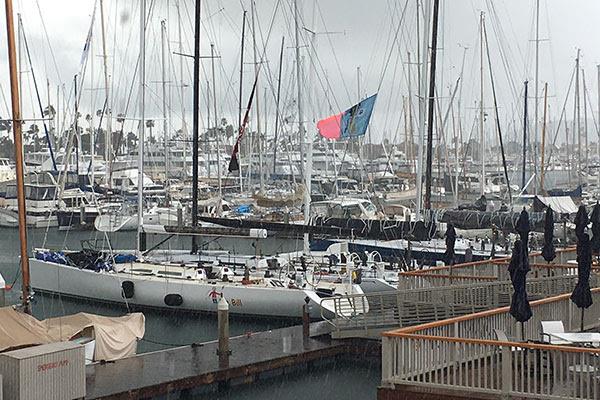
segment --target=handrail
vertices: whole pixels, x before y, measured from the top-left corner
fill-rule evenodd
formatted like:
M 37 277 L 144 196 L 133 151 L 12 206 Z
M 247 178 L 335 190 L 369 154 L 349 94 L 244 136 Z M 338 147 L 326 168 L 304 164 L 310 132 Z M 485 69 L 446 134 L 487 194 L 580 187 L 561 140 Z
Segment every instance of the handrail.
M 495 281 L 499 279 L 494 276 L 483 276 L 463 275 L 441 274 L 433 274 L 431 275 L 426 275 L 427 278 L 444 278 L 463 279 L 484 280 Z M 424 277 L 424 274 L 418 274 L 411 272 L 401 272 L 400 275 L 403 276 Z
M 577 347 L 565 345 L 556 345 L 526 342 L 516 342 L 496 340 L 490 340 L 470 338 L 462 338 L 443 336 L 409 334 L 408 334 L 395 335 L 395 337 L 424 340 L 440 341 L 456 343 L 476 344 L 503 347 L 515 347 L 542 350 L 556 350 L 577 353 L 583 353 L 600 354 L 600 349 L 584 347 Z
M 510 306 L 506 306 L 498 308 L 479 312 L 471 314 L 423 324 L 415 326 L 403 328 L 382 333 L 383 336 L 390 337 L 401 337 L 407 334 L 413 334 L 419 331 L 451 325 L 455 323 L 467 321 L 489 316 L 497 315 L 508 312 L 510 310 Z M 533 301 L 529 304 L 534 307 L 570 298 L 571 294 L 567 293 L 560 295 Z M 595 288 L 591 289 L 591 293 L 600 293 L 600 288 Z

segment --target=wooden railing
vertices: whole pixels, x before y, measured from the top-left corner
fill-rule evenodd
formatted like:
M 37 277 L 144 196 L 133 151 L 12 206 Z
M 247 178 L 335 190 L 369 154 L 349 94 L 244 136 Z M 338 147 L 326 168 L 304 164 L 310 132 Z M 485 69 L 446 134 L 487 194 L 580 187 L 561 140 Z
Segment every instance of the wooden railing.
M 334 328 L 334 335 L 338 337 L 359 336 L 376 336 L 385 328 L 411 326 L 491 309 L 509 304 L 513 289 L 510 281 L 496 281 L 471 284 L 384 292 L 380 293 L 359 294 L 321 299 L 321 309 L 333 309 L 336 315 L 353 316 L 349 318 L 326 319 Z M 530 298 L 543 298 L 572 291 L 576 283 L 577 277 L 572 275 L 527 280 L 527 288 Z M 596 284 L 596 277 L 592 276 L 592 283 Z M 369 308 L 367 314 L 361 311 Z
M 506 257 L 490 260 L 484 260 L 453 265 L 435 267 L 414 271 L 403 272 L 399 274 L 399 289 L 407 289 L 426 288 L 460 284 L 491 282 L 497 280 L 509 280 L 509 275 L 507 270 L 510 259 Z M 539 252 L 531 253 L 529 258 L 533 277 L 543 277 L 561 275 L 576 274 L 576 266 L 567 262 L 576 259 L 576 251 L 574 247 L 556 250 L 557 258 L 551 263 L 545 262 Z M 593 267 L 593 269 L 600 271 L 600 267 Z
M 551 399 L 600 399 L 600 350 L 596 348 L 585 348 L 540 344 L 540 321 L 561 320 L 567 330 L 577 330 L 580 322 L 580 312 L 570 300 L 570 293 L 532 302 L 533 317 L 524 324 L 517 323 L 509 313 L 509 307 L 504 307 L 406 328 L 384 333 L 382 347 L 382 380 L 384 385 L 399 385 L 424 386 L 432 390 L 453 390 L 457 389 L 510 396 Z M 600 287 L 592 290 L 594 303 L 585 313 L 584 326 L 588 329 L 598 326 L 600 314 Z M 514 339 L 507 341 L 496 341 L 494 329 L 502 330 L 511 338 L 521 338 L 525 341 Z

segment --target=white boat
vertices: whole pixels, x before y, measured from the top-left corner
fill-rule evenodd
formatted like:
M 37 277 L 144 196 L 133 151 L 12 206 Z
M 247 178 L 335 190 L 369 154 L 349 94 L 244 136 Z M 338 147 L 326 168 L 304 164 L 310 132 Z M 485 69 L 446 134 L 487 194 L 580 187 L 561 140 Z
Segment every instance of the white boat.
M 95 229 L 101 232 L 132 231 L 137 230 L 138 216 L 135 207 L 126 202 L 120 203 L 111 202 L 103 205 L 94 221 L 94 225 Z M 178 209 L 175 207 L 163 207 L 153 206 L 150 210 L 146 210 L 143 215 L 143 226 L 177 226 L 178 222 Z
M 125 202 L 110 202 L 102 205 L 99 209 L 99 214 L 94 221 L 94 226 L 97 231 L 102 232 L 133 231 L 137 229 L 137 213 L 131 210 L 134 207 Z
M 32 183 L 25 183 L 26 212 L 26 222 L 28 227 L 39 228 L 53 227 L 58 225 L 56 214 L 56 187 L 54 184 Z M 5 227 L 13 227 L 18 226 L 18 222 L 15 226 L 15 221 L 18 221 L 18 208 L 16 192 L 16 184 L 7 184 L 5 199 L 5 208 L 0 209 L 0 226 Z
M 0 182 L 4 182 L 16 179 L 15 171 L 15 167 L 12 164 L 9 159 L 5 158 L 0 158 Z
M 35 250 L 35 257 L 30 260 L 32 287 L 38 291 L 56 293 L 66 296 L 120 304 L 127 304 L 142 307 L 193 312 L 216 312 L 218 299 L 223 297 L 229 302 L 231 314 L 277 317 L 300 318 L 303 304 L 308 296 L 311 318 L 319 318 L 323 315 L 334 317 L 334 309 L 321 309 L 321 298 L 345 294 L 359 294 L 363 293 L 358 285 L 323 282 L 317 287 L 305 286 L 286 277 L 254 276 L 247 280 L 237 278 L 227 267 L 218 268 L 216 274 L 208 274 L 206 269 L 193 266 L 183 266 L 134 261 L 116 264 L 114 269 L 105 262 L 96 260 L 95 264 L 86 264 L 99 270 L 81 268 L 81 264 L 69 266 L 84 253 L 78 252 L 67 254 L 50 252 L 46 250 Z M 366 303 L 362 312 L 369 311 Z M 352 318 L 349 314 L 340 317 Z

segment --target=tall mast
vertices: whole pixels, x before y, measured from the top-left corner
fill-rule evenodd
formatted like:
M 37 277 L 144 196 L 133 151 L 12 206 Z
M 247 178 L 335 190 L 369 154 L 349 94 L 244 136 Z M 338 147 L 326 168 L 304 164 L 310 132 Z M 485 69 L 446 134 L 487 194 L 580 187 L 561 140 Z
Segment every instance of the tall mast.
M 194 52 L 193 87 L 193 122 L 192 133 L 193 137 L 192 156 L 192 227 L 195 228 L 198 226 L 198 165 L 199 147 L 198 143 L 199 137 L 199 120 L 198 116 L 199 106 L 199 79 L 200 57 L 200 30 L 201 4 L 201 0 L 195 0 L 194 33 Z M 192 235 L 192 254 L 197 253 L 197 247 L 196 236 Z
M 484 13 L 481 11 L 480 18 L 480 35 L 481 33 L 480 42 L 480 102 L 479 119 L 480 141 L 480 146 L 481 176 L 480 181 L 481 191 L 481 195 L 484 195 L 485 191 L 485 166 L 484 121 L 484 42 L 483 38 L 484 20 Z
M 138 158 L 137 201 L 137 213 L 138 217 L 137 224 L 137 234 L 138 238 L 137 243 L 137 247 L 138 253 L 145 250 L 145 241 L 143 237 L 143 174 L 144 152 L 145 118 L 145 38 L 146 0 L 141 0 L 140 13 L 140 95 L 139 101 L 140 113 L 138 147 Z
M 540 7 L 539 0 L 536 0 L 536 27 L 535 50 L 535 76 L 534 89 L 535 93 L 534 100 L 534 135 L 532 135 L 533 143 L 533 173 L 537 175 L 538 147 L 538 118 L 539 90 L 539 45 L 540 41 L 539 36 L 539 9 Z M 534 183 L 537 181 L 537 177 L 533 180 L 534 190 L 534 194 L 537 194 L 537 185 Z
M 524 110 L 523 133 L 523 148 L 522 153 L 523 151 L 522 168 L 522 191 L 526 190 L 525 189 L 526 179 L 526 161 L 527 139 L 527 128 L 528 118 L 527 114 L 528 98 L 528 83 L 526 80 L 524 84 L 525 85 L 524 96 Z
M 580 51 L 578 48 L 577 52 L 576 65 L 576 75 L 575 98 L 575 104 L 576 118 L 575 122 L 576 126 L 577 142 L 577 162 L 578 180 L 578 184 L 581 185 L 581 131 L 580 108 Z
M 582 76 L 583 102 L 583 123 L 584 145 L 584 154 L 585 166 L 586 172 L 589 172 L 589 158 L 588 137 L 588 117 L 587 112 L 588 104 L 586 100 L 587 98 L 587 88 L 585 74 L 585 70 L 583 67 L 581 71 Z
M 220 136 L 218 132 L 218 122 L 217 111 L 216 90 L 215 63 L 214 45 L 215 44 L 211 43 L 211 61 L 212 77 L 213 99 L 214 129 L 214 133 L 216 137 L 216 148 L 217 170 L 218 182 L 219 198 L 222 198 L 222 180 L 221 175 L 220 152 Z
M 255 102 L 257 128 L 259 160 L 259 167 L 260 189 L 261 194 L 264 190 L 263 158 L 262 149 L 262 136 L 261 129 L 259 101 L 260 95 L 256 95 Z M 251 0 L 251 8 L 252 28 L 253 50 L 255 73 L 258 78 L 259 70 L 259 61 L 257 57 L 256 32 L 255 23 L 255 1 Z M 260 93 L 258 83 L 259 79 L 256 79 L 256 94 Z
M 104 1 L 100 0 L 101 27 L 103 60 L 103 66 L 105 89 L 106 113 L 106 121 L 105 146 L 105 160 L 109 169 L 112 161 L 112 106 L 110 96 L 109 74 L 107 64 L 106 40 L 105 31 L 105 26 L 104 9 L 103 5 Z M 109 186 L 110 184 L 110 178 L 109 181 Z
M 459 146 L 462 146 L 462 125 L 461 121 L 462 115 L 461 109 L 462 110 L 461 104 L 463 85 L 463 76 L 466 57 L 467 47 L 463 47 L 463 56 L 461 65 L 460 80 L 460 88 L 458 101 L 457 108 L 457 116 L 458 134 L 456 135 L 455 156 L 456 165 L 455 170 L 455 197 L 454 195 L 455 206 L 458 206 L 459 196 L 459 174 L 460 170 L 459 165 Z
M 598 65 L 597 66 L 597 72 L 598 98 L 597 96 L 598 102 L 598 111 L 597 109 L 598 115 L 598 121 L 599 127 L 598 125 L 597 129 L 600 129 L 600 64 Z M 599 133 L 599 137 L 597 143 L 597 149 L 596 154 L 600 156 L 600 130 Z M 600 186 L 600 171 L 599 170 L 597 174 L 597 178 L 598 180 L 597 185 Z
M 409 146 L 407 149 L 407 156 L 409 159 L 413 168 L 415 163 L 414 150 L 413 146 L 414 140 L 413 118 L 412 99 L 413 94 L 412 91 L 412 86 L 411 71 L 412 67 L 411 58 L 411 53 L 407 52 L 408 65 L 407 69 L 408 91 L 408 99 L 407 97 L 408 105 L 408 116 L 407 114 L 408 122 L 408 133 L 410 140 Z
M 298 5 L 298 0 L 294 0 L 295 41 L 297 90 L 298 122 L 299 136 L 305 143 L 307 152 L 306 165 L 304 169 L 305 179 L 304 208 L 304 223 L 308 224 L 310 220 L 311 185 L 312 161 L 312 144 L 305 130 L 304 123 L 304 116 L 302 90 L 303 81 L 301 57 L 300 52 L 299 12 Z M 308 234 L 304 234 L 304 253 L 308 255 L 309 249 L 309 239 Z
M 545 161 L 545 144 L 546 128 L 547 106 L 548 83 L 546 81 L 544 89 L 544 100 L 543 117 L 541 147 L 541 151 L 540 182 L 540 190 L 543 194 L 545 191 L 544 187 Z
M 247 11 L 243 11 L 243 16 L 242 26 L 241 43 L 240 68 L 239 88 L 238 109 L 238 133 L 242 125 L 242 106 L 243 84 L 243 79 L 244 57 L 244 49 L 246 18 Z M 241 155 L 237 156 L 240 160 L 240 165 L 238 169 L 239 177 L 239 181 L 240 193 L 244 192 L 243 191 L 243 184 L 241 162 Z
M 282 37 L 280 54 L 279 61 L 278 81 L 277 86 L 276 109 L 274 138 L 273 153 L 273 174 L 277 173 L 276 172 L 277 152 L 278 138 L 279 116 L 280 109 L 279 111 L 280 102 L 281 80 L 282 68 L 285 37 Z
M 183 79 L 183 57 L 180 57 L 179 67 L 180 85 L 180 97 L 182 117 L 182 129 L 183 151 L 183 165 L 184 167 L 183 176 L 187 178 L 187 160 L 188 138 L 188 134 L 186 120 L 186 114 L 184 92 L 185 85 Z M 183 54 L 183 41 L 182 37 L 181 20 L 180 3 L 178 0 L 176 4 L 177 9 L 178 19 L 178 36 L 179 54 Z
M 163 119 L 163 137 L 164 153 L 165 175 L 165 182 L 169 177 L 169 156 L 168 133 L 168 126 L 169 126 L 167 118 L 167 97 L 166 74 L 166 47 L 167 33 L 165 20 L 161 20 L 161 69 L 162 75 Z
M 424 153 L 423 149 L 426 124 L 426 91 L 428 59 L 428 34 L 430 22 L 430 0 L 423 0 L 423 10 L 424 22 L 421 35 L 422 43 L 422 47 L 420 52 L 421 62 L 419 76 L 419 139 L 418 146 L 417 179 L 417 194 L 416 209 L 417 221 L 421 218 L 422 195 L 423 175 L 423 159 Z M 419 16 L 417 11 L 417 25 L 419 20 Z
M 26 209 L 24 187 L 24 180 L 22 130 L 22 122 L 17 71 L 16 49 L 14 31 L 13 11 L 12 0 L 5 0 L 5 10 L 7 31 L 8 53 L 11 92 L 12 124 L 15 152 L 18 212 L 20 249 L 20 256 L 22 275 L 22 303 L 24 312 L 31 313 L 30 306 L 30 278 L 27 239 L 26 214 Z
M 431 60 L 429 84 L 429 93 L 428 100 L 429 104 L 428 109 L 427 140 L 426 180 L 424 206 L 425 210 L 431 210 L 431 194 L 433 153 L 432 155 L 433 141 L 434 107 L 435 103 L 435 82 L 437 58 L 437 38 L 439 7 L 439 0 L 434 0 L 432 33 L 431 48 Z

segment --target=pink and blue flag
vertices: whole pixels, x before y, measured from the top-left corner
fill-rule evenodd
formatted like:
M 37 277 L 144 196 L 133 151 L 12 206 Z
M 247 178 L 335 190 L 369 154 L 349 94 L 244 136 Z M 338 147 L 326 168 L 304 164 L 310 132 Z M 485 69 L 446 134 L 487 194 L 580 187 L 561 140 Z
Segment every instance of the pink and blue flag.
M 374 94 L 342 113 L 331 116 L 318 122 L 317 127 L 320 135 L 328 139 L 349 139 L 365 135 L 372 113 L 377 94 Z

